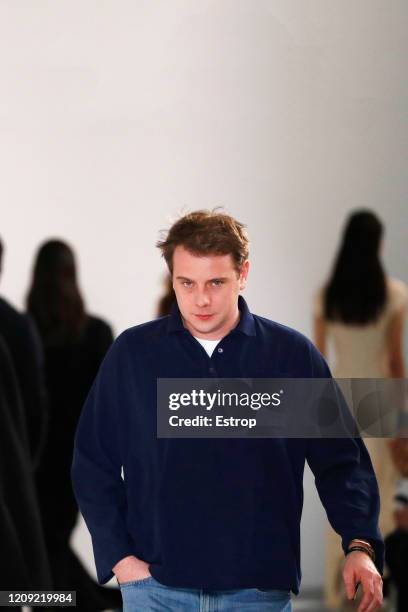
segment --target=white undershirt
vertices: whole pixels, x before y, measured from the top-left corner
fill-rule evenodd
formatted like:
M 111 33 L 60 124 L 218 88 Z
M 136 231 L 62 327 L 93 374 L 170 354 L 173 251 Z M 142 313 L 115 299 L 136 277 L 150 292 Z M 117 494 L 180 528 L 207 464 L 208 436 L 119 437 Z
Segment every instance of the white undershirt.
M 213 352 L 220 341 L 221 339 L 212 340 L 208 340 L 200 338 L 194 336 L 194 337 L 203 347 L 206 351 L 210 358 L 211 358 Z

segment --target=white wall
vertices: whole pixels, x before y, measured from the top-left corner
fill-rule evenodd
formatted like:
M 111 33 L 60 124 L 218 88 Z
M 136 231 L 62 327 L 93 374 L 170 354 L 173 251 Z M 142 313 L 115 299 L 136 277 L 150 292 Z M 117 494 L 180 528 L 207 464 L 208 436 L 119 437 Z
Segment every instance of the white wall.
M 408 6 L 403 0 L 369 0 L 328 2 L 324 0 L 120 0 L 3 1 L 0 5 L 0 233 L 7 246 L 1 290 L 6 297 L 23 307 L 33 256 L 40 242 L 54 235 L 65 238 L 78 250 L 81 284 L 90 310 L 111 320 L 116 332 L 152 317 L 164 265 L 155 246 L 159 229 L 168 227 L 179 211 L 221 205 L 247 224 L 252 241 L 250 282 L 245 294 L 253 311 L 286 323 L 310 335 L 310 300 L 312 292 L 328 272 L 345 214 L 355 206 L 370 206 L 380 214 L 387 226 L 384 261 L 390 273 L 408 281 L 403 240 L 406 224 L 408 130 L 406 119 L 407 100 Z M 318 585 L 323 567 L 323 512 L 308 474 L 303 527 L 303 586 Z

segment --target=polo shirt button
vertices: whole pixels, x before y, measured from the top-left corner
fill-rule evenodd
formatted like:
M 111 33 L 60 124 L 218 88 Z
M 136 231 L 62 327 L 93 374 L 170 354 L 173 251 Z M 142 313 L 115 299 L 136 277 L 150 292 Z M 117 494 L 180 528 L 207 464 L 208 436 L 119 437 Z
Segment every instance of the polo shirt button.
M 214 367 L 210 367 L 209 370 L 210 373 L 213 374 L 216 372 Z
M 216 350 L 218 350 L 218 353 L 223 353 L 223 348 L 220 347 Z

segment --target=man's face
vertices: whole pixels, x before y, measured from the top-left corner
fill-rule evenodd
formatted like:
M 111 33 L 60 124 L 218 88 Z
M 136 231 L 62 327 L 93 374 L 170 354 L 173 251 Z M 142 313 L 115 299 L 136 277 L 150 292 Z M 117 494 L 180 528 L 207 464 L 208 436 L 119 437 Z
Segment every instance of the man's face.
M 245 288 L 249 265 L 248 261 L 244 262 L 239 276 L 234 266 L 231 255 L 217 255 L 195 256 L 179 244 L 173 254 L 173 286 L 184 325 L 193 335 L 203 339 L 222 339 L 239 321 L 238 297 L 240 290 Z

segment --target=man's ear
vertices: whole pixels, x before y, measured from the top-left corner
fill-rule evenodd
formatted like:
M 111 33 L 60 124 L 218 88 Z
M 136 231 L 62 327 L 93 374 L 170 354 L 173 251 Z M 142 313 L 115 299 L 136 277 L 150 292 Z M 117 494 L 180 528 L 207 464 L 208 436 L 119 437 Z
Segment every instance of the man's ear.
M 245 288 L 248 274 L 249 270 L 249 260 L 246 260 L 243 264 L 241 268 L 240 276 L 240 280 L 239 287 L 240 285 L 240 290 L 243 290 Z

